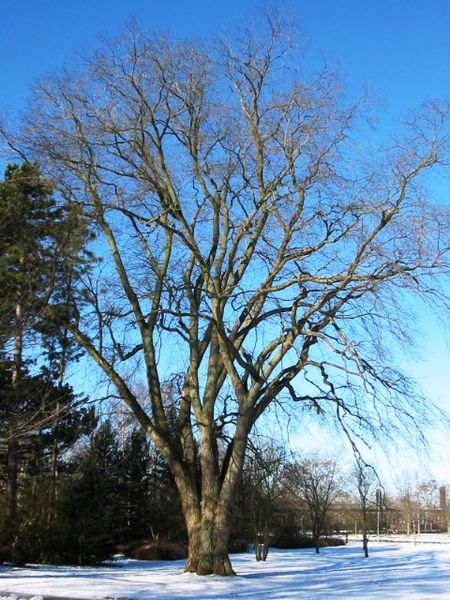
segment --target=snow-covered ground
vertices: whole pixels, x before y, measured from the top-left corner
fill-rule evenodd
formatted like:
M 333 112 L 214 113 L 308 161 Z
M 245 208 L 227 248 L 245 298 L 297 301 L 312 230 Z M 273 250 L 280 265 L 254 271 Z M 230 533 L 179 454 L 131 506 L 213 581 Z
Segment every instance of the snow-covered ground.
M 377 598 L 385 600 L 414 599 L 419 600 L 450 599 L 450 537 L 432 536 L 431 540 L 418 544 L 394 541 L 370 543 L 370 558 L 365 560 L 362 556 L 360 543 L 352 542 L 345 547 L 324 548 L 318 556 L 311 550 L 271 551 L 266 562 L 256 563 L 252 554 L 233 555 L 233 565 L 238 574 L 237 578 L 202 577 L 183 573 L 184 562 L 151 562 L 119 560 L 115 566 L 95 568 L 53 567 L 42 566 L 19 568 L 0 567 L 0 600 L 8 592 L 14 593 L 16 600 L 22 594 L 46 595 L 88 599 L 108 598 L 138 600 L 163 599 L 189 599 L 196 600 L 242 598 L 254 600 L 310 598 L 314 600 Z

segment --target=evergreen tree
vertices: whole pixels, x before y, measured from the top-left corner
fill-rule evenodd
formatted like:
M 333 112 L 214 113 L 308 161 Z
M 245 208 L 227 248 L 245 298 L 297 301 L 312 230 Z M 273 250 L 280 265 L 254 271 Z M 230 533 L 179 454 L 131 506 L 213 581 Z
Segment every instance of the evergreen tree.
M 19 564 L 28 561 L 38 562 L 45 559 L 54 519 L 53 506 L 49 501 L 52 489 L 51 467 L 53 447 L 56 441 L 61 450 L 68 449 L 84 435 L 90 432 L 95 424 L 94 408 L 85 405 L 86 400 L 77 396 L 68 384 L 58 385 L 40 373 L 34 376 L 23 370 L 21 376 L 20 397 L 15 396 L 15 386 L 10 382 L 8 370 L 0 367 L 1 378 L 0 399 L 0 436 L 7 435 L 8 431 L 14 430 L 16 437 L 20 441 L 16 455 L 20 476 L 17 480 L 17 502 L 14 520 L 10 518 L 6 503 L 1 507 L 3 516 L 0 520 L 0 558 Z M 7 481 L 8 461 L 5 451 L 0 458 L 0 474 L 2 481 Z M 55 406 L 60 406 L 60 416 L 58 427 L 54 427 Z
M 20 167 L 16 165 L 8 165 L 5 172 L 5 180 L 0 186 L 0 309 L 3 345 L 8 343 L 12 344 L 10 366 L 13 397 L 21 394 L 21 373 L 23 369 L 23 345 L 25 333 L 40 310 L 42 304 L 46 302 L 54 274 L 54 264 L 51 259 L 52 231 L 60 218 L 48 184 L 40 178 L 37 165 L 28 163 Z M 11 429 L 7 437 L 8 451 L 7 486 L 7 509 L 10 522 L 15 521 L 17 505 L 18 441 Z
M 150 528 L 149 499 L 150 495 L 151 459 L 150 444 L 143 431 L 134 428 L 126 438 L 121 454 L 120 469 L 120 491 L 118 511 L 119 520 L 118 541 L 127 542 L 145 538 L 149 535 Z
M 69 463 L 67 476 L 63 482 L 61 499 L 58 503 L 58 518 L 54 530 L 53 551 L 59 554 L 56 559 L 60 562 L 84 564 L 94 562 L 108 557 L 114 550 L 119 522 L 119 515 L 117 509 L 119 502 L 120 451 L 110 421 L 103 422 L 92 437 L 89 444 Z
M 15 529 L 20 530 L 17 520 L 18 475 L 21 456 L 27 453 L 31 443 L 29 438 L 37 430 L 53 425 L 53 448 L 52 455 L 53 489 L 49 493 L 50 507 L 54 504 L 56 484 L 56 470 L 59 438 L 67 433 L 56 434 L 62 410 L 66 413 L 73 400 L 73 392 L 64 387 L 64 373 L 68 362 L 77 358 L 65 326 L 75 304 L 73 293 L 75 279 L 88 267 L 89 257 L 83 250 L 87 235 L 85 225 L 79 218 L 75 207 L 67 209 L 53 197 L 51 183 L 41 176 L 37 163 L 25 163 L 21 165 L 7 165 L 4 181 L 0 183 L 0 334 L 2 398 L 0 436 L 6 466 L 4 470 L 6 502 L 4 508 L 8 523 L 10 545 L 14 545 Z M 29 369 L 34 366 L 41 369 L 33 375 Z

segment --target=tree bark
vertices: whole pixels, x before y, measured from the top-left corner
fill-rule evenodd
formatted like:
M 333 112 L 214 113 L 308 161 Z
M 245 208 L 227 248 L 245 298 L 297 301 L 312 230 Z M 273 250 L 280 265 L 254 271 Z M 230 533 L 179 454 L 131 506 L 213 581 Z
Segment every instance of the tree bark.
M 19 443 L 13 428 L 10 431 L 10 439 L 8 443 L 7 454 L 7 477 L 6 492 L 8 516 L 11 525 L 14 523 L 17 513 L 18 473 L 18 457 Z M 21 291 L 20 288 L 16 291 L 17 296 L 17 300 L 15 308 L 15 328 L 13 358 L 11 379 L 13 398 L 14 401 L 18 400 L 19 387 L 20 383 L 20 376 L 22 365 L 23 339 L 23 309 L 20 300 Z M 23 259 L 21 259 L 19 264 L 23 264 Z
M 223 576 L 235 575 L 228 554 L 229 528 L 229 517 L 231 502 L 230 492 L 227 493 L 225 499 L 220 498 L 220 488 L 218 480 L 209 480 L 203 473 L 201 496 L 197 491 L 195 483 L 191 480 L 182 482 L 179 487 L 182 499 L 183 510 L 188 537 L 188 556 L 185 568 L 186 572 L 193 572 L 199 575 L 207 575 L 211 574 Z M 213 471 L 211 463 L 209 473 Z M 211 457 L 210 462 L 214 462 Z
M 213 452 L 215 441 L 209 430 L 201 433 L 200 452 L 201 488 L 198 480 L 192 476 L 194 468 L 183 469 L 177 461 L 170 465 L 180 494 L 188 539 L 188 554 L 185 571 L 203 575 L 235 576 L 228 553 L 228 548 L 230 529 L 230 515 L 233 501 L 239 482 L 240 464 L 243 460 L 245 444 L 234 453 L 224 473 L 220 476 L 217 459 Z
M 49 499 L 49 502 L 47 514 L 47 525 L 50 525 L 54 517 L 57 494 L 58 463 L 59 453 L 58 429 L 60 422 L 60 415 L 61 407 L 59 398 L 56 403 L 54 419 L 53 420 L 53 433 L 54 437 L 52 447 L 50 470 Z M 63 350 L 59 367 L 58 382 L 58 386 L 61 390 L 63 384 L 66 365 L 66 352 Z M 64 331 L 64 343 L 67 339 L 67 330 Z
M 363 535 L 363 542 L 364 558 L 368 558 L 369 557 L 368 544 L 368 537 L 366 532 L 364 530 Z
M 229 529 L 227 522 L 227 515 L 221 514 L 210 505 L 211 497 L 207 502 L 203 502 L 203 508 L 184 509 L 185 522 L 188 535 L 188 555 L 184 571 L 195 573 L 199 575 L 207 575 L 211 574 L 223 576 L 230 576 L 235 575 L 228 553 Z
M 14 523 L 17 513 L 17 500 L 18 478 L 18 442 L 16 439 L 12 439 L 8 444 L 7 453 L 7 483 L 6 487 L 7 509 L 8 519 L 10 523 Z

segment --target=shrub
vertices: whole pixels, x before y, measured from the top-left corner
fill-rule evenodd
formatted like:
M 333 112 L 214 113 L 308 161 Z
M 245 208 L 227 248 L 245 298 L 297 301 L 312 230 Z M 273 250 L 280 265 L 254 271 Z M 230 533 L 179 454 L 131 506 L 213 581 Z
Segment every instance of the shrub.
M 284 535 L 278 537 L 271 542 L 271 547 L 282 549 L 290 549 L 313 548 L 315 547 L 314 541 L 311 537 L 302 535 Z M 341 538 L 329 537 L 321 537 L 319 543 L 320 547 L 335 546 L 340 546 L 345 545 L 345 541 Z
M 228 550 L 230 554 L 244 553 L 248 551 L 248 547 L 249 545 L 246 541 L 238 540 L 233 540 L 229 542 Z
M 126 557 L 138 560 L 178 560 L 186 558 L 187 554 L 185 546 L 180 543 L 174 543 L 154 541 L 145 541 L 135 542 L 117 547 L 118 551 L 123 553 Z

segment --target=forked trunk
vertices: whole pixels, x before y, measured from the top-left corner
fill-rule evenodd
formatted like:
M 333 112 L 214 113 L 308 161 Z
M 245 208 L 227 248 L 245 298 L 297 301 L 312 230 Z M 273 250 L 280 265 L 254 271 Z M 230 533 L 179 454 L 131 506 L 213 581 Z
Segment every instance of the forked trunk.
M 174 477 L 180 496 L 188 539 L 188 556 L 185 570 L 200 575 L 208 575 L 231 576 L 235 575 L 229 558 L 228 549 L 230 530 L 231 509 L 239 484 L 245 452 L 249 427 L 248 420 L 243 419 L 237 424 L 234 442 L 229 448 L 220 467 L 218 459 L 217 442 L 214 436 L 212 425 L 201 428 L 200 435 L 198 471 L 195 464 L 195 454 L 190 455 L 191 463 L 187 469 L 185 464 L 180 463 L 174 455 L 168 455 L 168 463 Z
M 269 550 L 270 532 L 269 525 L 267 522 L 264 526 L 262 536 L 260 534 L 256 525 L 254 527 L 254 547 L 256 560 L 257 562 L 266 560 L 268 555 Z
M 189 515 L 185 513 L 185 517 L 188 534 L 188 556 L 186 564 L 185 571 L 195 573 L 199 575 L 208 575 L 212 574 L 222 576 L 231 576 L 235 574 L 230 561 L 228 552 L 229 530 L 226 515 L 217 514 L 212 520 L 206 517 L 192 514 Z

